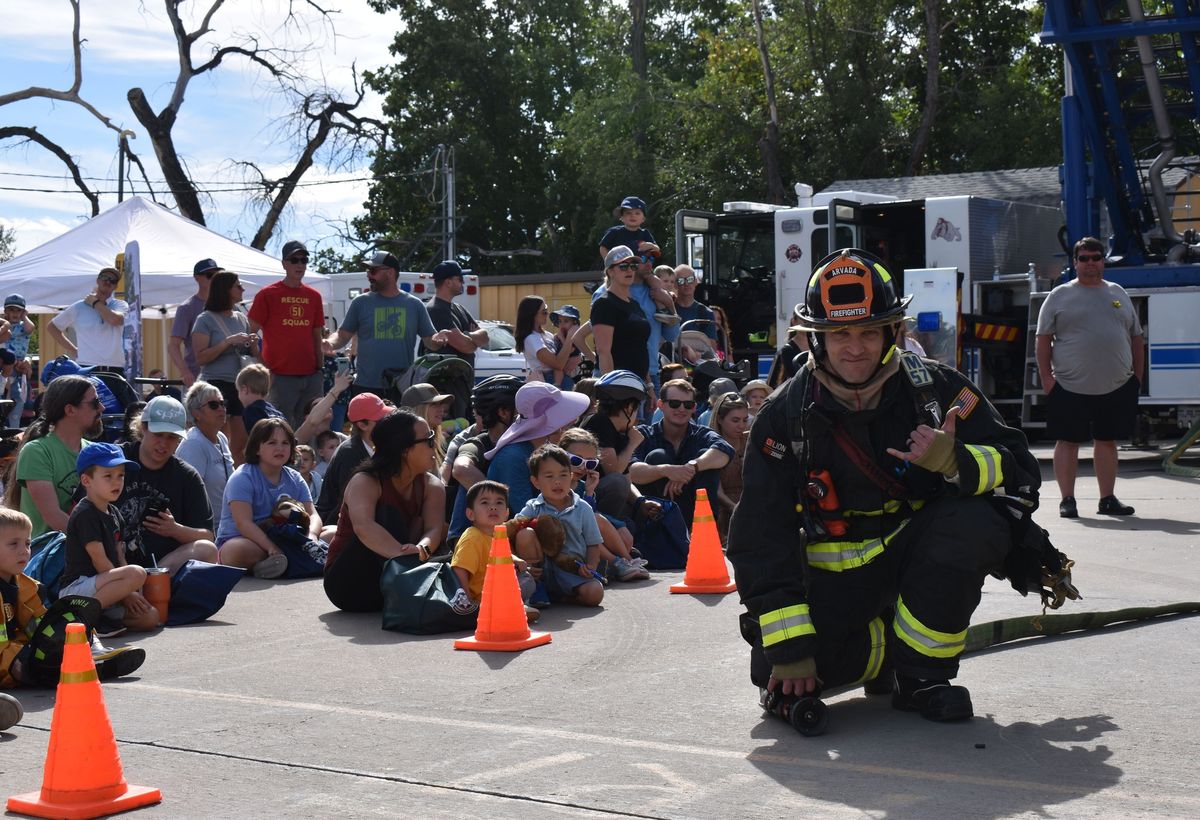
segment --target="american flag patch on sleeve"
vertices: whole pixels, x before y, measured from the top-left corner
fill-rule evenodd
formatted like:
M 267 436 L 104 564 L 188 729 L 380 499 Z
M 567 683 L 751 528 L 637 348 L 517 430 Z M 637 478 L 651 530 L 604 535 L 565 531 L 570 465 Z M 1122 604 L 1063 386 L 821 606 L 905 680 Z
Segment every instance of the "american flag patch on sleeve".
M 959 408 L 958 419 L 966 419 L 976 407 L 979 401 L 979 396 L 968 387 L 964 387 L 956 397 L 950 406 Z

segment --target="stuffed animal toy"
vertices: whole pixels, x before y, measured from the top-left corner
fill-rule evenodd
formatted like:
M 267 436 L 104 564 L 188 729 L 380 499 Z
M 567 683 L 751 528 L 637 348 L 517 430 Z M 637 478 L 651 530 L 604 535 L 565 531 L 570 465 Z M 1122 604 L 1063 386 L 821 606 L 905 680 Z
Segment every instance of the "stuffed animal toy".
M 272 510 L 270 517 L 258 523 L 263 529 L 274 525 L 295 524 L 299 527 L 301 531 L 307 533 L 310 525 L 310 517 L 304 506 L 299 502 L 286 495 L 281 495 Z
M 543 555 L 554 562 L 558 567 L 573 574 L 579 570 L 575 557 L 564 551 L 565 541 L 565 531 L 560 520 L 552 515 L 545 515 L 533 519 L 518 517 L 505 523 L 510 544 L 514 544 L 517 532 L 523 529 L 530 529 L 534 532 Z

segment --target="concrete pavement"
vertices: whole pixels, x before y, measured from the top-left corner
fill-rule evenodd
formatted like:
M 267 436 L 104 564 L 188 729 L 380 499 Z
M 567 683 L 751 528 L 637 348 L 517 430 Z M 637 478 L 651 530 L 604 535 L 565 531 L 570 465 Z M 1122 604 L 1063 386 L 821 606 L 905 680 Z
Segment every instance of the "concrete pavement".
M 1194 703 L 1200 660 L 1200 618 L 1183 618 L 1000 647 L 964 659 L 960 681 L 971 688 L 978 716 L 962 725 L 934 725 L 855 691 L 832 700 L 830 733 L 810 739 L 761 714 L 747 674 L 747 650 L 737 633 L 738 596 L 678 596 L 666 591 L 681 573 L 659 573 L 649 582 L 611 586 L 601 610 L 551 607 L 538 626 L 554 632 L 552 644 L 513 655 L 454 651 L 451 636 L 416 637 L 383 632 L 377 616 L 333 612 L 318 582 L 243 581 L 214 621 L 140 638 L 150 657 L 137 676 L 103 688 L 129 782 L 161 787 L 165 802 L 136 815 L 148 817 L 678 817 L 1200 817 L 1192 764 L 1200 752 Z M 1075 578 L 1085 598 L 1065 610 L 1102 610 L 1200 599 L 1200 482 L 1164 476 L 1155 459 L 1124 450 L 1118 495 L 1138 509 L 1131 520 L 1096 516 L 1096 486 L 1085 464 L 1077 490 L 1082 519 L 1064 522 L 1055 514 L 1059 495 L 1045 461 L 1042 524 L 1077 563 Z M 39 788 L 53 705 L 53 693 L 20 693 L 26 719 L 0 738 L 0 797 Z M 1000 581 L 989 581 L 975 622 L 1036 612 L 1041 608 Z

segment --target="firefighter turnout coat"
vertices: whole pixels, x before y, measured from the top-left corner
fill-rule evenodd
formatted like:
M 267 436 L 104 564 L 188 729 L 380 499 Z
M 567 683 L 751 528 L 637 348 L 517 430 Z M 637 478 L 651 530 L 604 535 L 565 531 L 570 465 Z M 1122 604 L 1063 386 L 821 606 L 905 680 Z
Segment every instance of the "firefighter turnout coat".
M 883 386 L 877 408 L 850 412 L 805 368 L 775 392 L 753 422 L 745 457 L 743 495 L 732 517 L 728 551 L 743 604 L 742 633 L 752 645 L 752 680 L 764 686 L 772 665 L 816 658 L 817 674 L 826 688 L 873 679 L 884 665 L 885 654 L 898 673 L 925 679 L 953 678 L 986 574 L 999 572 L 1013 540 L 1009 524 L 986 497 L 1001 487 L 1018 485 L 1035 500 L 1041 474 L 1021 432 L 1005 425 L 998 412 L 967 379 L 951 368 L 903 352 L 902 365 Z M 920 422 L 935 426 L 955 404 L 959 408 L 953 448 L 958 475 L 953 480 L 887 454 L 888 447 L 905 453 L 909 436 Z M 806 489 L 811 475 L 826 470 L 841 511 L 822 511 Z M 938 422 L 927 416 L 935 403 Z

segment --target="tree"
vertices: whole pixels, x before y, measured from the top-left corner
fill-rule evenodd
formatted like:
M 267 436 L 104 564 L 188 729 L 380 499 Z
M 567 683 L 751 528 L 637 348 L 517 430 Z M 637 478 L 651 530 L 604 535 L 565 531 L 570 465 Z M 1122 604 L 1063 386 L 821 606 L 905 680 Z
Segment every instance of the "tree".
M 0 263 L 6 262 L 16 254 L 16 239 L 15 230 L 0 223 Z
M 376 0 L 376 8 L 398 11 L 403 23 L 392 48 L 396 63 L 370 81 L 385 94 L 390 143 L 377 157 L 369 213 L 356 227 L 424 266 L 439 260 L 441 195 L 431 171 L 440 144 L 454 149 L 463 253 L 481 271 L 596 269 L 599 235 L 612 223 L 611 210 L 625 195 L 636 194 L 649 202 L 649 226 L 671 258 L 671 213 L 682 207 L 716 208 L 724 200 L 741 199 L 785 203 L 790 182 L 806 181 L 821 189 L 834 180 L 892 176 L 1043 164 L 1057 156 L 1057 54 L 1035 45 L 1037 9 L 1019 0 L 771 0 L 629 0 L 618 4 L 599 0 L 499 0 L 492 4 L 414 0 Z M 503 258 L 494 255 L 522 249 L 542 255 Z
M 487 254 L 497 249 L 538 251 L 548 233 L 548 193 L 554 182 L 548 157 L 555 124 L 561 121 L 581 73 L 581 56 L 589 53 L 584 41 L 589 20 L 600 13 L 601 0 L 501 0 L 487 5 L 468 0 L 448 0 L 434 4 L 411 0 L 374 0 L 376 10 L 396 10 L 402 22 L 391 49 L 397 60 L 391 68 L 366 75 L 368 84 L 385 95 L 384 109 L 390 131 L 389 144 L 376 153 L 373 167 L 377 183 L 371 188 L 367 215 L 355 225 L 360 234 L 392 249 L 409 268 L 427 268 L 442 259 L 440 215 L 444 193 L 433 169 L 440 146 L 454 151 L 460 242 L 477 269 L 535 267 L 527 254 L 501 262 Z
M 757 46 L 762 64 L 767 117 L 765 132 L 759 141 L 759 147 L 763 160 L 764 180 L 768 193 L 769 200 L 774 204 L 784 204 L 784 189 L 780 171 L 779 148 L 779 125 L 778 110 L 775 91 L 775 77 L 771 66 L 770 55 L 763 25 L 763 18 L 760 0 L 752 0 L 752 6 Z
M 296 158 L 290 170 L 279 178 L 270 177 L 252 160 L 234 161 L 260 189 L 254 201 L 263 208 L 263 220 L 250 244 L 259 249 L 265 248 L 301 178 L 318 162 L 335 169 L 345 166 L 382 140 L 383 127 L 381 122 L 356 114 L 365 93 L 355 74 L 350 98 L 309 80 L 301 68 L 301 58 L 316 45 L 314 41 L 277 45 L 265 43 L 259 34 L 234 35 L 228 43 L 210 46 L 209 54 L 197 56 L 205 37 L 215 32 L 214 19 L 226 0 L 208 0 L 193 28 L 182 19 L 186 0 L 162 0 L 176 43 L 180 66 L 167 101 L 157 109 L 140 86 L 128 90 L 127 99 L 133 114 L 147 133 L 170 194 L 181 214 L 200 224 L 206 224 L 201 194 L 178 152 L 172 136 L 190 81 L 220 67 L 226 60 L 241 59 L 258 66 L 274 81 L 278 92 L 291 101 L 296 113 L 291 130 L 280 135 L 295 145 Z M 121 134 L 121 127 L 82 96 L 83 71 L 79 0 L 69 0 L 73 13 L 74 82 L 67 90 L 32 87 L 0 96 L 0 106 L 39 97 L 81 106 L 104 127 Z M 0 139 L 17 138 L 37 144 L 56 155 L 67 168 L 82 194 L 90 201 L 93 215 L 99 212 L 99 195 L 86 184 L 84 176 L 68 149 L 31 126 L 0 126 Z M 283 32 L 305 31 L 297 7 L 315 14 L 333 35 L 333 13 L 311 0 L 291 0 L 278 28 Z M 148 188 L 152 188 L 139 158 L 122 142 L 122 149 L 140 170 Z

